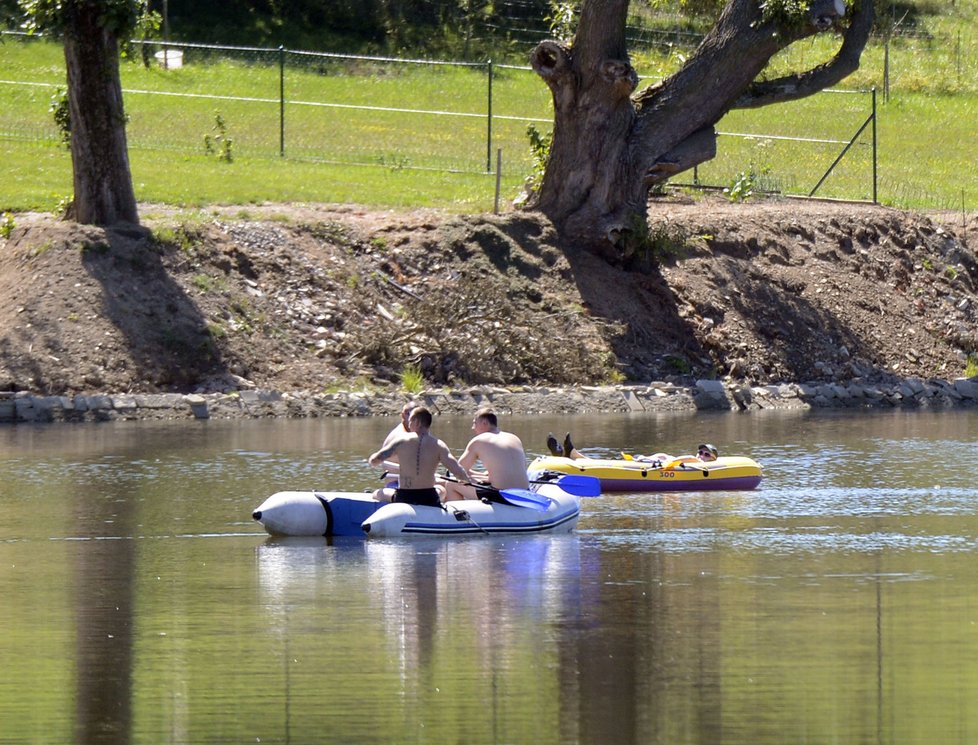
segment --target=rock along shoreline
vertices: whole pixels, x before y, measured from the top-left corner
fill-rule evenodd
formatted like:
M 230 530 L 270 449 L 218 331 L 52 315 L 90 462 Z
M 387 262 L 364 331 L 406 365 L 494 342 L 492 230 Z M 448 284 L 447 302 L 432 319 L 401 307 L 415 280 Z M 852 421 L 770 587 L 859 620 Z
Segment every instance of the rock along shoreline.
M 189 420 L 263 418 L 365 417 L 396 415 L 405 402 L 412 399 L 422 400 L 436 415 L 468 415 L 481 406 L 490 405 L 503 414 L 576 414 L 594 412 L 642 413 L 808 409 L 958 408 L 978 405 L 978 377 L 949 380 L 907 378 L 884 383 L 787 383 L 755 386 L 715 380 L 699 380 L 687 385 L 664 382 L 591 387 L 477 387 L 454 390 L 431 390 L 412 395 L 404 392 L 371 393 L 360 391 L 337 393 L 284 392 L 252 389 L 210 393 L 106 394 L 65 396 L 39 396 L 24 392 L 0 392 L 0 424 L 32 424 L 62 422 L 100 422 L 136 420 Z

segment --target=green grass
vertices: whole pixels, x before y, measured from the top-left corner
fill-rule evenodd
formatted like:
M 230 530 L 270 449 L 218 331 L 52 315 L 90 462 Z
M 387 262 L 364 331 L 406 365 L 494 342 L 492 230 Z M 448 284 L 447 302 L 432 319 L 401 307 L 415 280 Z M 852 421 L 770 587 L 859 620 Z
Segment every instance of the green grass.
M 461 212 L 487 211 L 494 206 L 496 151 L 502 150 L 501 204 L 516 196 L 533 163 L 525 129 L 531 120 L 544 132 L 552 115 L 548 89 L 531 71 L 497 67 L 494 74 L 492 140 L 488 140 L 487 79 L 485 68 L 347 61 L 287 54 L 285 80 L 284 158 L 281 154 L 278 52 L 219 58 L 188 49 L 183 69 L 169 70 L 123 62 L 131 165 L 138 200 L 195 206 L 286 201 L 349 202 L 392 207 L 440 207 Z M 978 32 L 971 31 L 977 2 L 959 0 L 949 11 L 927 17 L 929 37 L 897 38 L 890 45 L 890 100 L 878 95 L 878 200 L 904 208 L 978 209 L 972 142 L 978 101 Z M 796 194 L 809 194 L 844 147 L 837 142 L 792 142 L 782 136 L 847 142 L 870 115 L 870 96 L 825 93 L 791 104 L 732 113 L 719 123 L 718 157 L 696 169 L 700 183 L 726 186 L 750 168 L 762 176 L 760 186 Z M 0 181 L 0 211 L 51 210 L 72 193 L 70 157 L 60 144 L 49 108 L 52 95 L 65 85 L 63 55 L 56 43 L 7 39 L 0 47 L 0 150 L 5 178 Z M 868 129 L 819 190 L 819 197 L 872 199 L 872 151 Z M 837 42 L 822 38 L 793 46 L 774 62 L 772 75 L 827 59 Z M 865 52 L 861 69 L 845 83 L 846 87 L 883 87 L 882 47 L 874 43 Z M 225 120 L 235 159 L 227 164 L 204 154 L 204 136 L 213 134 L 217 113 Z M 679 55 L 635 54 L 636 67 L 652 76 L 668 75 L 680 62 Z M 675 181 L 693 181 L 688 172 Z

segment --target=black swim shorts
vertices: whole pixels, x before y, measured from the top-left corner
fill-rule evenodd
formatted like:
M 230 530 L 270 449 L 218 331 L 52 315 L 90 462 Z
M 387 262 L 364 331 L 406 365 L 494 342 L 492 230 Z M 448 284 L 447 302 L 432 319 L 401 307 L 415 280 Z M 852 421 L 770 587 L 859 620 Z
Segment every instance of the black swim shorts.
M 441 506 L 441 502 L 439 494 L 435 488 L 409 489 L 398 488 L 393 499 L 394 502 L 401 502 L 426 506 L 433 506 L 437 507 Z

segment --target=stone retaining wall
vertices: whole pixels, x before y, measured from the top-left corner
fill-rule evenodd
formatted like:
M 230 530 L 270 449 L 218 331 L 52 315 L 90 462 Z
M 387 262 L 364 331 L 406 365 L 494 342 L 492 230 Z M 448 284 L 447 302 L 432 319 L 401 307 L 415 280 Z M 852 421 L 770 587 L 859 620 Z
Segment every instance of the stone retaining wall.
M 703 379 L 690 386 L 662 383 L 600 387 L 531 387 L 497 388 L 483 387 L 449 391 L 427 391 L 418 395 L 437 414 L 470 415 L 478 406 L 491 405 L 502 414 L 565 414 L 595 412 L 653 412 L 711 410 L 751 410 L 812 408 L 957 407 L 978 405 L 978 377 L 950 381 L 907 379 L 886 384 L 838 383 L 812 383 L 754 386 Z M 165 419 L 217 419 L 286 417 L 290 418 L 396 415 L 408 397 L 405 393 L 373 393 L 355 392 L 326 394 L 244 390 L 227 393 L 46 396 L 0 392 L 0 423 L 23 423 Z

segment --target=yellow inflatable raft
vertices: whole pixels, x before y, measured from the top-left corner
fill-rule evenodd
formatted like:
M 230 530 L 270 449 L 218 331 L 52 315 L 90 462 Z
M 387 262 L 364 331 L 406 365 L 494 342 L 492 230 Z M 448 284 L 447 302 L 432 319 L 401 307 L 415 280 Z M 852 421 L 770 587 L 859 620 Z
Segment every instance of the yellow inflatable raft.
M 555 456 L 537 457 L 529 466 L 528 471 L 533 474 L 545 471 L 556 471 L 567 474 L 583 474 L 600 479 L 602 492 L 678 491 L 729 490 L 746 490 L 756 488 L 762 479 L 762 466 L 750 458 L 737 456 L 721 457 L 713 461 L 686 460 L 678 458 L 666 463 L 619 459 L 570 458 Z

